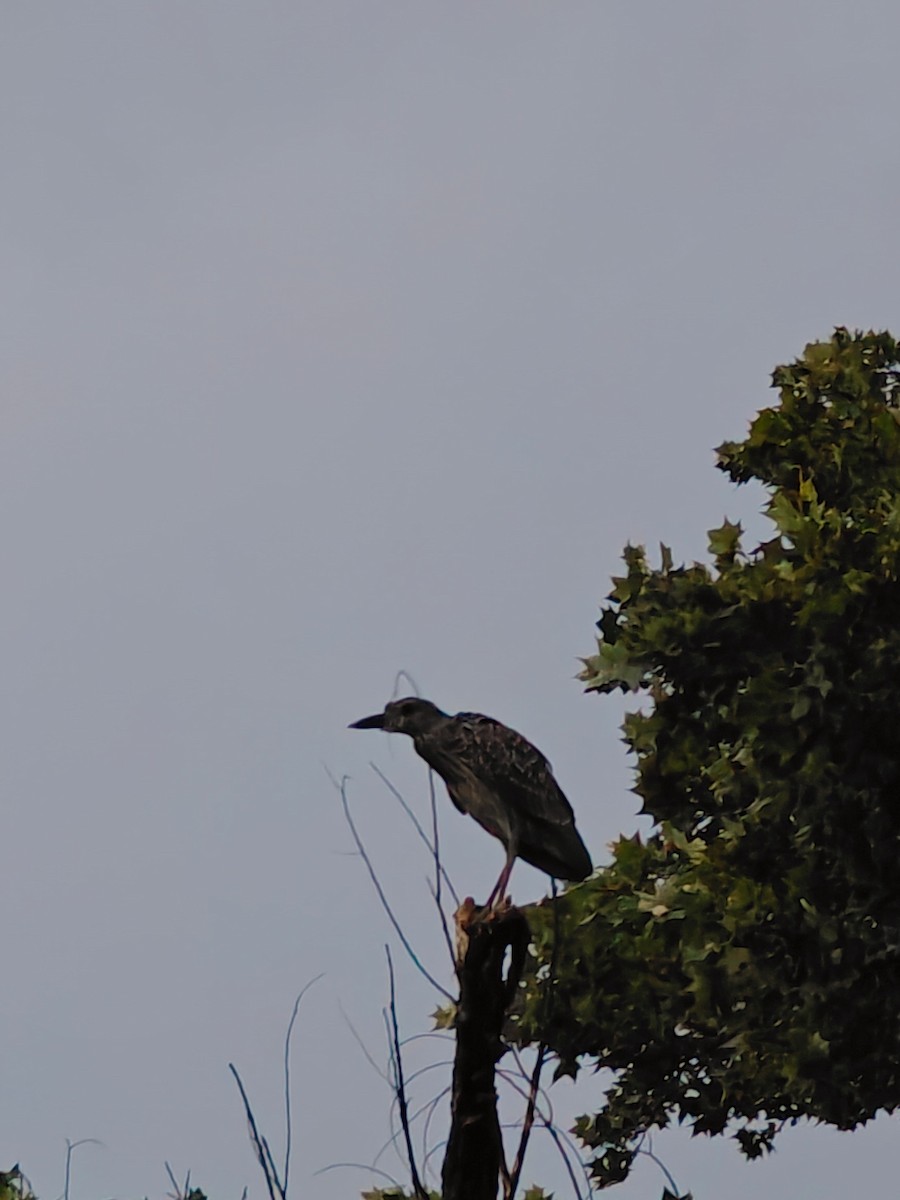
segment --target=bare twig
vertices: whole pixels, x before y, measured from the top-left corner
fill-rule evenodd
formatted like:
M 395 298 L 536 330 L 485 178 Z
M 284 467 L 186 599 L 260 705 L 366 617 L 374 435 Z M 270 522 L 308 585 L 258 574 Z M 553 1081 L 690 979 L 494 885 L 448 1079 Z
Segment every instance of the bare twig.
M 568 1174 L 576 1200 L 588 1200 L 592 1187 L 592 1183 L 588 1169 L 569 1136 L 562 1132 L 552 1123 L 543 1121 L 544 1127 L 556 1146 Z M 567 1148 L 578 1164 L 585 1179 L 586 1189 L 584 1193 L 580 1190 L 573 1166 L 567 1153 Z
M 428 884 L 430 892 L 435 903 L 440 920 L 443 935 L 445 943 L 452 962 L 455 962 L 455 952 L 447 918 L 433 885 L 430 880 Z
M 442 868 L 439 847 L 439 830 L 433 768 L 429 767 L 429 793 L 432 823 L 432 841 L 435 871 L 435 883 L 434 888 L 436 902 L 440 910 L 441 902 L 441 888 Z M 454 895 L 457 907 L 459 902 Z
M 448 1139 L 443 1139 L 436 1143 L 428 1152 L 423 1161 L 423 1169 L 430 1170 L 430 1161 L 434 1155 L 438 1153 L 440 1150 L 445 1149 L 448 1143 Z
M 368 1173 L 378 1175 L 387 1180 L 399 1191 L 401 1186 L 398 1180 L 385 1171 L 376 1168 L 370 1165 L 348 1161 L 342 1162 L 334 1163 L 320 1169 L 313 1173 L 313 1177 L 317 1177 L 336 1169 L 349 1168 L 366 1171 Z
M 64 1200 L 69 1200 L 69 1195 L 71 1176 L 71 1168 L 72 1156 L 75 1149 L 87 1144 L 102 1145 L 103 1143 L 94 1138 L 84 1138 L 73 1142 L 66 1138 L 66 1148 L 67 1146 L 65 1165 Z
M 664 1163 L 653 1151 L 652 1134 L 646 1133 L 639 1140 L 636 1150 L 636 1154 L 646 1157 L 655 1164 L 664 1176 L 672 1193 L 677 1196 L 682 1195 L 673 1177 Z M 647 1149 L 643 1148 L 644 1139 L 649 1143 Z
M 165 1161 L 164 1166 L 174 1190 L 173 1196 L 174 1200 L 178 1200 L 181 1194 L 181 1189 L 174 1175 L 174 1173 L 168 1161 Z
M 506 1191 L 506 1200 L 513 1200 L 524 1164 L 524 1159 L 534 1120 L 539 1085 L 547 1050 L 546 1044 L 541 1043 L 538 1048 L 534 1066 L 529 1083 L 525 1115 L 523 1119 L 519 1144 L 510 1174 Z
M 290 1050 L 292 1033 L 302 999 L 310 988 L 324 976 L 322 972 L 305 985 L 296 997 L 291 1016 L 287 1029 L 284 1048 L 284 1099 L 286 1132 L 283 1177 L 283 1194 L 287 1192 L 288 1187 L 292 1137 L 291 1095 L 290 1082 Z
M 417 683 L 411 674 L 403 668 L 396 672 L 391 700 L 398 698 L 400 680 L 405 678 L 412 688 L 416 698 L 421 696 L 420 690 Z
M 229 1063 L 229 1068 L 237 1083 L 244 1106 L 246 1116 L 251 1134 L 251 1138 L 261 1167 L 263 1171 L 270 1200 L 275 1200 L 277 1191 L 282 1200 L 286 1200 L 284 1191 L 277 1176 L 277 1172 L 273 1173 L 271 1156 L 265 1138 L 260 1135 L 252 1108 L 242 1081 L 238 1072 L 233 1063 Z
M 413 1147 L 408 1112 L 408 1107 L 403 1072 L 396 1004 L 395 979 L 392 960 L 389 947 L 385 946 L 389 974 L 390 996 L 390 1011 L 393 1051 L 395 1059 L 396 1087 L 399 1104 L 400 1118 L 405 1140 L 414 1193 L 418 1200 L 429 1200 L 423 1187 L 417 1169 Z
M 541 1075 L 548 1050 L 546 1042 L 542 1041 L 538 1047 L 535 1062 L 530 1081 L 528 1098 L 519 1143 L 505 1193 L 508 1200 L 513 1200 L 518 1186 L 533 1125 Z M 554 934 L 547 979 L 544 984 L 543 1013 L 545 1024 L 549 1023 L 553 992 L 553 982 L 559 945 L 559 922 L 556 881 L 551 876 L 551 891 L 553 902 L 553 916 Z
M 389 1077 L 385 1072 L 378 1064 L 368 1049 L 343 1008 L 339 1003 L 339 1009 L 344 1020 L 354 1039 L 368 1062 L 383 1081 L 390 1086 L 392 1086 Z
M 450 992 L 437 982 L 420 961 L 393 912 L 355 825 L 350 811 L 346 788 L 347 782 L 346 776 L 339 781 L 330 776 L 340 794 L 345 817 L 358 851 L 367 869 L 383 908 L 409 957 L 420 972 L 444 997 L 452 1002 L 453 998 Z
M 438 836 L 437 813 L 433 771 L 429 768 L 429 784 L 433 831 L 433 837 L 429 838 L 416 815 L 399 790 L 374 762 L 370 762 L 370 767 L 397 801 L 413 825 L 418 835 L 433 857 L 435 866 L 435 883 L 429 882 L 429 889 L 434 900 L 440 919 L 444 937 L 451 959 L 455 957 L 446 914 L 443 909 L 441 899 L 442 882 L 446 886 L 455 903 L 459 907 L 459 899 L 449 875 L 440 860 Z
M 583 1200 L 590 1195 L 592 1184 L 588 1168 L 572 1138 L 556 1126 L 551 1100 L 546 1090 L 542 1087 L 539 1091 L 540 1098 L 546 1106 L 545 1111 L 538 1104 L 535 1115 L 542 1128 L 549 1134 L 565 1166 L 577 1200 Z M 530 1089 L 530 1077 L 523 1064 L 519 1052 L 512 1046 L 511 1051 L 516 1061 L 518 1072 L 517 1077 L 508 1071 L 498 1069 L 498 1073 L 511 1088 L 527 1101 Z M 576 1163 L 584 1179 L 586 1191 L 582 1192 L 575 1175 L 572 1160 Z M 520 1080 L 524 1081 L 525 1086 L 521 1085 Z
M 441 886 L 442 879 L 446 880 L 449 891 L 458 909 L 459 898 L 441 862 L 440 853 L 439 830 L 433 768 L 429 768 L 429 793 L 432 821 L 432 843 L 435 873 L 434 884 L 431 890 L 440 919 L 445 941 L 451 960 L 455 963 L 455 953 L 446 915 L 442 907 Z
M 391 1121 L 393 1127 L 393 1108 L 397 1101 L 396 1092 L 392 1081 L 376 1061 L 342 1007 L 339 1005 L 342 1017 L 366 1060 L 383 1081 L 389 1085 L 394 1093 L 394 1098 L 391 1108 Z M 423 1112 L 428 1112 L 423 1133 L 423 1154 L 427 1153 L 427 1134 L 431 1119 L 439 1102 L 450 1091 L 449 1086 L 440 1092 L 438 1096 L 414 1113 L 410 1119 L 411 1126 Z M 401 1039 L 401 1048 L 419 1040 L 436 1039 L 444 1042 L 452 1041 L 451 1035 L 435 1032 L 426 1032 Z M 387 1149 L 396 1144 L 400 1131 L 396 1130 L 375 1156 L 372 1164 L 373 1169 Z M 430 1064 L 406 1079 L 407 1084 L 428 1070 L 447 1065 L 445 1062 Z M 392 1040 L 385 1013 L 385 1023 L 389 1039 Z M 395 1060 L 393 1048 L 390 1047 L 391 1063 Z
M 191 1170 L 187 1171 L 183 1185 L 179 1185 L 170 1164 L 166 1161 L 164 1165 L 170 1181 L 174 1189 L 173 1193 L 169 1193 L 171 1200 L 190 1200 L 191 1190 Z
M 373 1165 L 377 1165 L 384 1154 L 392 1147 L 396 1148 L 397 1141 L 401 1134 L 402 1130 L 394 1130 L 391 1136 L 381 1147 L 373 1159 Z M 435 1104 L 436 1100 L 431 1100 L 421 1106 L 409 1116 L 409 1125 L 411 1130 L 419 1117 Z M 430 1069 L 437 1069 L 449 1065 L 446 1061 L 422 1069 L 404 1080 L 407 1085 Z M 400 1106 L 396 1092 L 391 1107 L 390 1120 L 393 1129 L 394 1106 Z M 438 1099 L 450 1091 L 449 1085 L 440 1092 Z
M 431 1122 L 439 1104 L 452 1090 L 449 1084 L 426 1106 L 428 1113 L 423 1123 L 422 1136 L 423 1169 L 426 1173 L 430 1169 L 429 1162 L 431 1154 L 428 1148 L 428 1140 Z
M 446 870 L 442 865 L 435 849 L 435 842 L 429 837 L 415 813 L 402 794 L 391 781 L 374 762 L 370 762 L 370 767 L 401 806 L 413 825 L 418 835 L 428 849 L 432 857 L 436 859 L 436 867 L 440 878 L 446 886 L 455 903 L 459 906 L 459 898 Z M 434 799 L 434 789 L 433 772 L 429 771 L 429 779 L 432 799 Z
M 286 1193 L 282 1184 L 279 1179 L 278 1173 L 270 1147 L 265 1136 L 263 1134 L 261 1141 L 270 1173 L 280 1195 L 282 1200 L 286 1200 Z

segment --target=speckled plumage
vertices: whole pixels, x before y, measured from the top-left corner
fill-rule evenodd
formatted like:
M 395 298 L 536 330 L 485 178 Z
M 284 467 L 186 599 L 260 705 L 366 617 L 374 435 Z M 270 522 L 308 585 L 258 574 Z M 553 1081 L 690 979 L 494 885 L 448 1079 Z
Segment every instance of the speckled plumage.
M 467 712 L 448 715 L 428 701 L 412 697 L 390 702 L 382 713 L 354 723 L 353 728 L 376 728 L 409 734 L 419 755 L 443 778 L 452 802 L 462 813 L 467 813 L 505 845 L 507 862 L 488 903 L 502 897 L 516 856 L 556 878 L 579 882 L 592 872 L 591 859 L 575 827 L 572 808 L 553 775 L 550 765 L 541 752 L 520 734 L 486 715 Z

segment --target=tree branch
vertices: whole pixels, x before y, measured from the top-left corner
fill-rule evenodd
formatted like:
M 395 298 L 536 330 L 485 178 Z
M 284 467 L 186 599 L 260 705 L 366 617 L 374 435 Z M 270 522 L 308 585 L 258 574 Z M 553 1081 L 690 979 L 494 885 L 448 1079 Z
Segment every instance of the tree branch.
M 340 793 L 344 815 L 359 853 L 367 869 L 383 908 L 408 955 L 416 967 L 435 989 L 452 1002 L 453 998 L 450 992 L 436 981 L 420 961 L 393 912 L 352 818 L 346 791 L 347 777 L 343 777 L 339 782 L 332 775 L 330 777 Z
M 424 1189 L 419 1176 L 413 1149 L 402 1063 L 402 1057 L 396 1008 L 395 980 L 392 960 L 389 948 L 386 944 L 385 949 L 389 973 L 390 995 L 390 1014 L 396 1077 L 396 1088 L 401 1124 L 405 1140 L 414 1193 L 418 1200 L 429 1200 Z

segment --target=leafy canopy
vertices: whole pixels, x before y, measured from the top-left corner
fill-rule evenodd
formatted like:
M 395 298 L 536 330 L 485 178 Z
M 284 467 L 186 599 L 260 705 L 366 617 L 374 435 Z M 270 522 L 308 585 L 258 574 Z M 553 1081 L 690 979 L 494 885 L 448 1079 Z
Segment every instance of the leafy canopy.
M 562 898 L 553 1017 L 543 1022 L 538 988 L 532 980 L 521 1020 L 523 1039 L 547 1038 L 567 1073 L 588 1062 L 613 1073 L 599 1110 L 580 1119 L 576 1131 L 595 1152 L 593 1168 L 600 1185 L 625 1177 L 643 1132 L 678 1120 L 711 1135 L 731 1128 L 748 1157 L 765 1151 L 783 1124 L 807 1116 L 846 1130 L 900 1104 L 900 886 L 900 352 L 891 335 L 837 330 L 829 341 L 808 345 L 801 359 L 774 372 L 778 401 L 758 414 L 745 440 L 720 446 L 717 465 L 738 484 L 756 478 L 766 487 L 774 537 L 750 552 L 743 549 L 740 526 L 727 522 L 708 534 L 713 565 L 676 566 L 665 546 L 659 567 L 650 566 L 642 548 L 631 547 L 599 620 L 598 652 L 586 660 L 582 677 L 589 690 L 640 692 L 643 705 L 624 721 L 625 740 L 637 764 L 636 791 L 655 823 L 653 836 L 619 839 L 609 866 Z M 546 908 L 533 912 L 539 966 L 550 961 L 554 926 Z

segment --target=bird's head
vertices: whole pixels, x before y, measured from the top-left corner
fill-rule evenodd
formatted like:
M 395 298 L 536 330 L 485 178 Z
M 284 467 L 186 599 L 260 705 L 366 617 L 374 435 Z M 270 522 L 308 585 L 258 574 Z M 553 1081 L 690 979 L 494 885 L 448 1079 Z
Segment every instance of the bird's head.
M 363 718 L 351 724 L 348 728 L 365 729 L 377 728 L 390 732 L 403 732 L 412 736 L 424 732 L 444 718 L 446 714 L 429 701 L 415 697 L 408 697 L 389 702 L 382 713 Z

